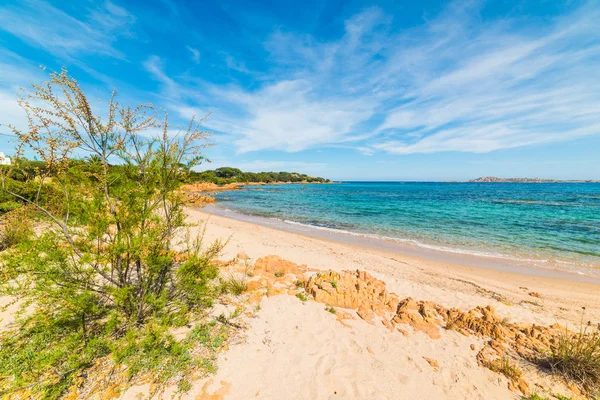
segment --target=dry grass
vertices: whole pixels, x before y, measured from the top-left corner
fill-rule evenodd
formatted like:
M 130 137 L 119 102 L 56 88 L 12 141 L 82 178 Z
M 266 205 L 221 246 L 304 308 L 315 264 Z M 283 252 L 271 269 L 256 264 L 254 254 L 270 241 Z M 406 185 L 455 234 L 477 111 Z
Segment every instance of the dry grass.
M 511 380 L 516 380 L 520 378 L 522 374 L 522 371 L 516 365 L 512 364 L 509 358 L 503 357 L 488 363 L 487 367 L 494 372 L 501 373 Z
M 558 373 L 568 380 L 576 383 L 589 393 L 600 393 L 600 329 L 582 324 L 578 333 L 573 333 L 566 331 L 558 337 L 557 344 L 551 350 L 550 354 L 544 359 L 542 359 L 542 363 L 548 365 L 554 372 Z
M 221 291 L 224 292 L 230 293 L 235 295 L 239 295 L 246 291 L 247 287 L 247 283 L 245 277 L 239 277 L 233 274 L 231 274 L 224 279 L 222 277 L 221 284 Z

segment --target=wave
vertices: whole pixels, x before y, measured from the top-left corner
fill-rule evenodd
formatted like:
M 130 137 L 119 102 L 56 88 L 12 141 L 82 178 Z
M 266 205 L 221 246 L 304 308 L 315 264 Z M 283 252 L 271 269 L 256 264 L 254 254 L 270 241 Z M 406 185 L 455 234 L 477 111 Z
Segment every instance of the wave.
M 523 204 L 534 205 L 557 206 L 566 206 L 573 207 L 582 206 L 589 207 L 600 206 L 600 205 L 596 204 L 584 203 L 569 201 L 552 201 L 532 200 L 510 199 L 496 199 L 491 201 L 492 203 L 501 204 Z
M 368 238 L 376 240 L 382 240 L 417 246 L 425 249 L 462 255 L 481 257 L 498 259 L 523 263 L 530 263 L 536 266 L 543 266 L 550 268 L 557 265 L 561 269 L 582 275 L 586 275 L 600 277 L 600 270 L 591 265 L 582 264 L 576 265 L 572 262 L 554 259 L 538 258 L 529 258 L 525 256 L 513 256 L 502 253 L 470 249 L 466 249 L 426 243 L 413 239 L 400 238 L 374 234 L 356 232 L 345 230 L 308 224 L 290 220 L 275 218 L 270 218 L 292 225 L 300 226 L 333 233 Z M 585 267 L 587 273 L 580 270 Z
M 575 261 L 568 261 L 548 257 L 540 254 L 539 257 L 523 254 L 514 255 L 495 251 L 456 247 L 440 244 L 429 243 L 410 238 L 403 238 L 377 234 L 361 232 L 345 229 L 342 224 L 328 223 L 321 221 L 305 221 L 301 222 L 290 219 L 280 218 L 272 214 L 254 213 L 236 209 L 230 209 L 221 205 L 216 205 L 220 209 L 235 214 L 261 218 L 266 220 L 304 228 L 312 230 L 317 230 L 339 235 L 345 235 L 397 243 L 434 251 L 469 256 L 473 256 L 531 265 L 548 269 L 556 269 L 593 277 L 600 277 L 600 271 L 599 266 L 594 264 Z

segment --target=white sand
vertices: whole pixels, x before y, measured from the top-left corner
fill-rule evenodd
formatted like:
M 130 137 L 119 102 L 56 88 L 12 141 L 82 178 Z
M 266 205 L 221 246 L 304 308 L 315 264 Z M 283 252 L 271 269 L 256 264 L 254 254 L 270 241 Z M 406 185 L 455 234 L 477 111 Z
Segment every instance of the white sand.
M 309 301 L 304 303 L 288 294 L 263 299 L 260 310 L 244 334 L 245 340 L 220 356 L 217 375 L 194 383 L 194 389 L 183 398 L 213 399 L 520 399 L 520 394 L 510 391 L 505 377 L 478 365 L 475 357 L 484 341 L 473 336 L 467 337 L 453 331 L 442 331 L 440 339 L 434 340 L 420 332 L 404 335 L 397 331 L 390 332 L 381 324 L 371 325 L 357 317 L 343 324 L 321 304 Z M 294 262 L 318 269 L 364 269 L 386 282 L 389 290 L 398 294 L 400 298 L 411 296 L 418 300 L 430 300 L 448 307 L 470 308 L 480 305 L 494 305 L 499 313 L 513 321 L 546 324 L 557 322 L 575 324 L 581 319 L 581 306 L 586 306 L 585 319 L 598 320 L 600 304 L 600 287 L 593 284 L 507 273 L 494 270 L 436 262 L 299 235 L 218 216 L 209 216 L 205 240 L 229 238 L 223 259 L 230 259 L 240 252 L 248 254 L 253 260 L 266 255 L 275 254 Z M 536 381 L 558 393 L 565 388 L 549 376 Z M 202 211 L 189 210 L 191 219 L 196 221 L 208 218 Z M 147 387 L 129 389 L 124 397 L 147 393 Z M 438 372 L 422 357 L 428 357 L 440 363 Z M 532 366 L 521 365 L 526 376 L 536 369 Z M 529 295 L 532 290 L 543 296 L 537 299 Z M 525 300 L 539 304 L 521 303 Z

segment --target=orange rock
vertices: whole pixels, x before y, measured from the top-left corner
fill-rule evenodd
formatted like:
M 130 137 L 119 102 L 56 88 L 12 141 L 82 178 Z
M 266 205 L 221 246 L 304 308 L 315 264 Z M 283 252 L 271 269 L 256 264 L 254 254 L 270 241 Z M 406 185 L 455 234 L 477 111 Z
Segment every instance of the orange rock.
M 425 357 L 422 358 L 424 359 L 428 362 L 431 367 L 433 367 L 434 371 L 437 372 L 439 371 L 439 363 L 435 360 L 431 358 Z
M 393 326 L 388 320 L 384 318 L 381 322 L 390 332 L 393 331 L 394 327 Z
M 283 275 L 291 273 L 295 275 L 306 272 L 306 265 L 298 265 L 292 262 L 283 259 L 278 256 L 274 255 L 270 255 L 268 256 L 262 257 L 256 260 L 254 267 L 254 271 L 257 275 L 262 272 L 277 275 Z
M 365 305 L 361 305 L 357 311 L 358 316 L 367 322 L 371 324 L 374 324 L 373 320 L 374 318 L 374 313 L 369 307 Z
M 305 288 L 309 294 L 312 294 L 316 301 L 338 307 L 347 308 L 358 310 L 370 320 L 367 309 L 371 310 L 374 314 L 385 318 L 394 313 L 398 303 L 398 297 L 394 294 L 388 293 L 385 287 L 385 283 L 371 276 L 367 273 L 363 271 L 344 271 L 341 273 L 330 271 L 325 272 L 319 272 L 310 278 L 305 284 Z
M 423 332 L 433 339 L 436 339 L 440 337 L 439 327 L 442 321 L 440 316 L 434 304 L 429 302 L 418 302 L 409 297 L 400 302 L 397 308 L 397 312 L 392 321 L 393 324 L 406 324 L 411 326 L 414 330 Z
M 529 386 L 526 381 L 522 378 L 520 378 L 516 381 L 516 385 L 519 390 L 522 394 L 527 395 L 529 391 Z
M 406 330 L 399 328 L 397 328 L 397 330 L 405 336 L 409 336 L 408 330 L 407 332 Z

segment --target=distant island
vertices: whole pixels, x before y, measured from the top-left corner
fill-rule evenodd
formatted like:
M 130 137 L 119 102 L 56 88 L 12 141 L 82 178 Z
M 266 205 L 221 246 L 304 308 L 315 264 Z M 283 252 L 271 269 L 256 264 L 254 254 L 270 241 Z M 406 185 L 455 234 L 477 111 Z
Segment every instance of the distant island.
M 554 179 L 534 178 L 504 178 L 488 176 L 486 177 L 481 177 L 474 179 L 468 181 L 468 182 L 485 183 L 596 183 L 600 182 L 600 180 L 558 180 Z

